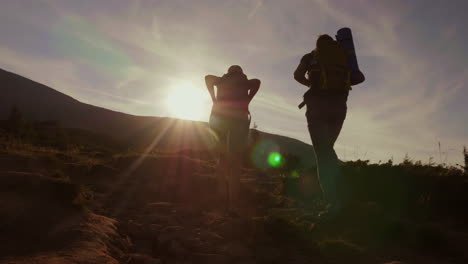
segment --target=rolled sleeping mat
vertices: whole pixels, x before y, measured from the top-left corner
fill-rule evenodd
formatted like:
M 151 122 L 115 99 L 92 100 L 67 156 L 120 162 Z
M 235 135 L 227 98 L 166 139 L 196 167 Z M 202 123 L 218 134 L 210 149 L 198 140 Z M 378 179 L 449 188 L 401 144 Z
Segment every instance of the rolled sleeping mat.
M 342 28 L 337 31 L 336 38 L 341 47 L 342 47 L 347 51 L 348 55 L 348 61 L 351 68 L 351 85 L 356 85 L 360 83 L 364 82 L 365 78 L 364 74 L 360 70 L 358 64 L 351 30 L 350 28 Z

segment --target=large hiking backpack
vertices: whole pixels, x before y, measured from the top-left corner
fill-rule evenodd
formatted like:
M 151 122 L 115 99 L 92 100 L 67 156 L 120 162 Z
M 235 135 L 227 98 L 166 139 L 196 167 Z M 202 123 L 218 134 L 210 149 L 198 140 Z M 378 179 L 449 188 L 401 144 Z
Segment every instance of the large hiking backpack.
M 351 69 L 351 85 L 356 85 L 361 83 L 365 81 L 365 75 L 360 71 L 355 50 L 355 48 L 352 33 L 350 28 L 342 28 L 337 31 L 336 38 L 340 46 L 347 51 L 348 61 L 349 65 Z
M 351 81 L 350 83 L 351 70 L 348 64 L 347 52 L 335 41 L 328 41 L 313 51 L 313 58 L 309 67 L 308 74 L 309 80 L 318 79 L 315 77 L 319 76 L 319 80 L 318 83 L 312 84 L 310 88 L 312 89 L 316 89 L 332 91 L 347 91 L 351 90 Z

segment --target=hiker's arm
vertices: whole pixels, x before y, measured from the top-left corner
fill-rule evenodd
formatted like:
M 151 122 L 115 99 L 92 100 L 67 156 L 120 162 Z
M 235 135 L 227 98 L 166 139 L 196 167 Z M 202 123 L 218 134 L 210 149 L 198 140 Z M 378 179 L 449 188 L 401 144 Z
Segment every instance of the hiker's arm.
M 294 73 L 294 79 L 298 82 L 306 86 L 310 86 L 310 82 L 311 83 L 305 76 L 307 72 L 308 68 L 307 64 L 306 64 L 301 61 Z
M 258 91 L 260 87 L 261 81 L 258 79 L 252 79 L 248 81 L 249 83 L 249 93 L 248 98 L 249 96 L 249 102 L 251 101 Z
M 294 73 L 294 79 L 298 82 L 306 86 L 310 87 L 311 81 L 305 77 L 312 59 L 314 58 L 315 51 L 311 51 L 313 52 L 307 54 L 302 57 L 298 66 Z
M 216 98 L 214 89 L 214 85 L 219 81 L 219 77 L 212 75 L 207 75 L 206 77 L 205 75 L 205 80 L 206 86 L 209 92 L 213 103 L 216 102 Z

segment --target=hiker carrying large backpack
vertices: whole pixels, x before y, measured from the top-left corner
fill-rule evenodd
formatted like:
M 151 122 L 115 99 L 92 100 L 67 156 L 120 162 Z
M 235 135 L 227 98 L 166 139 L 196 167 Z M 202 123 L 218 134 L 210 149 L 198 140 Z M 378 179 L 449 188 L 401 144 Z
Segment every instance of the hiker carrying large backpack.
M 240 183 L 240 177 L 243 153 L 247 146 L 248 136 L 251 118 L 248 106 L 260 87 L 260 80 L 256 79 L 249 80 L 240 66 L 234 65 L 229 68 L 227 73 L 220 77 L 208 74 L 205 78 L 205 82 L 213 102 L 209 123 L 210 127 L 216 134 L 219 140 L 219 146 L 218 150 L 220 155 L 217 173 L 218 181 L 218 190 L 222 196 L 226 198 L 228 209 L 231 209 L 238 200 Z
M 304 101 L 299 106 L 301 109 L 305 104 L 307 108 L 306 115 L 308 128 L 314 149 L 316 158 L 317 171 L 324 199 L 328 202 L 328 209 L 323 212 L 332 217 L 341 211 L 342 206 L 342 202 L 337 192 L 336 180 L 341 176 L 338 158 L 334 149 L 334 145 L 340 133 L 347 111 L 347 98 L 352 85 L 364 81 L 363 74 L 361 80 L 352 79 L 353 70 L 350 66 L 348 52 L 336 41 L 328 35 L 320 35 L 317 40 L 315 49 L 310 53 L 303 56 L 297 68 L 294 73 L 295 80 L 310 88 L 304 95 Z

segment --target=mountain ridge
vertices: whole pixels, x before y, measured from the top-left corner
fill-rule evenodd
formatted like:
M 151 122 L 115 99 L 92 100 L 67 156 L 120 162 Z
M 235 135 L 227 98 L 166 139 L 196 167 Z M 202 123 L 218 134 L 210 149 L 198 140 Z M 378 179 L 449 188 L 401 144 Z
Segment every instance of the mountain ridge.
M 15 73 L 0 69 L 1 94 L 0 103 L 0 119 L 7 119 L 13 106 L 19 109 L 25 119 L 33 121 L 41 121 L 54 120 L 59 122 L 65 127 L 82 129 L 109 136 L 124 143 L 131 147 L 148 150 L 148 146 L 169 149 L 173 148 L 186 149 L 205 149 L 207 144 L 211 150 L 214 146 L 215 140 L 210 132 L 206 122 L 186 120 L 168 117 L 146 116 L 139 116 L 112 110 L 85 103 L 45 85 Z M 269 140 L 274 149 L 285 150 L 300 157 L 307 164 L 312 164 L 314 155 L 312 146 L 297 139 L 259 131 L 260 139 Z M 161 131 L 166 131 L 165 135 L 161 135 Z

